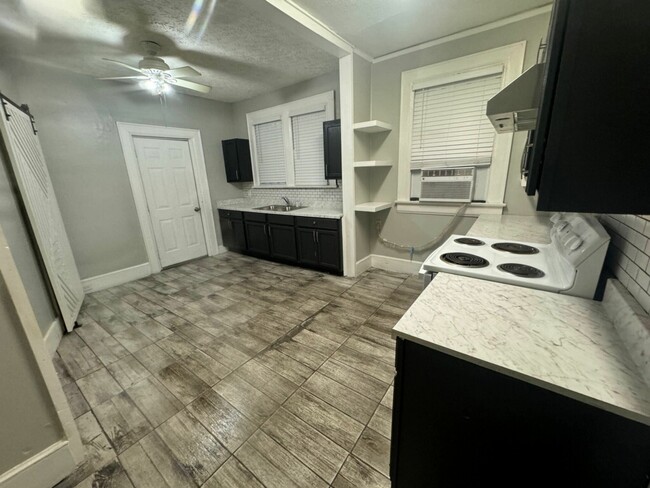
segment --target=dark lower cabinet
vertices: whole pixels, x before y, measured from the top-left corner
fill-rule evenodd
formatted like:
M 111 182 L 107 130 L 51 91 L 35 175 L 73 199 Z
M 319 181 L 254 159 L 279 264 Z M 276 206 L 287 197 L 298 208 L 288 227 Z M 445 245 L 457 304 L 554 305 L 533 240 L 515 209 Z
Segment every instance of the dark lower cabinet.
M 219 216 L 223 243 L 230 250 L 243 252 L 254 256 L 307 267 L 339 274 L 343 274 L 341 228 L 339 219 L 296 217 L 289 215 L 234 211 L 219 209 Z
M 316 239 L 316 229 L 301 228 L 297 228 L 297 235 L 300 263 L 310 266 L 316 266 L 319 264 L 318 251 L 318 247 Z
M 270 243 L 270 251 L 272 257 L 281 260 L 291 262 L 298 262 L 298 256 L 296 242 L 296 228 L 292 225 L 285 225 L 270 223 L 268 224 L 268 231 Z
M 245 221 L 245 225 L 247 240 L 247 248 L 246 250 L 252 254 L 259 255 L 261 258 L 270 254 L 270 245 L 267 232 L 267 224 L 263 222 Z
M 246 248 L 246 242 L 245 231 L 242 212 L 219 210 L 219 218 L 223 245 L 230 250 L 235 251 L 244 251 Z
M 650 477 L 650 427 L 548 390 L 398 337 L 393 413 L 390 470 L 392 486 L 402 488 L 462 488 L 475 486 L 528 487 L 647 488 Z

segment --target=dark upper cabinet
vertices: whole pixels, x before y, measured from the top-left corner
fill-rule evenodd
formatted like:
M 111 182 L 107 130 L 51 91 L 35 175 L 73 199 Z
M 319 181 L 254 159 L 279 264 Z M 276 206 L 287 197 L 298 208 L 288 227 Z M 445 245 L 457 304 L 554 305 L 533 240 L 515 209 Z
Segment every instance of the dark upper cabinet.
M 547 59 L 542 101 L 533 143 L 528 188 L 529 194 L 538 193 L 537 209 L 545 211 L 568 211 L 600 213 L 650 214 L 650 199 L 646 195 L 650 174 L 646 136 L 650 131 L 650 99 L 646 93 L 650 84 L 650 68 L 645 60 L 650 59 L 650 38 L 648 24 L 650 17 L 650 3 L 646 0 L 624 0 L 618 3 L 607 0 L 556 0 L 549 38 L 549 54 Z
M 253 181 L 253 179 L 249 141 L 245 139 L 231 139 L 222 141 L 222 145 L 227 182 L 248 182 Z
M 323 123 L 324 143 L 325 179 L 342 179 L 342 174 L 341 138 L 341 127 L 340 120 L 332 120 Z

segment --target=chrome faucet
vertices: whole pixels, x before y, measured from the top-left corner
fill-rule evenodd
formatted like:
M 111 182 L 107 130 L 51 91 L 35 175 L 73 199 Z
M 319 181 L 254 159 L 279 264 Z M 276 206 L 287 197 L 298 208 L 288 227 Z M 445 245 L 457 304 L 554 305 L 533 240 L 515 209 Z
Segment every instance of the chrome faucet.
M 287 206 L 291 206 L 290 200 L 286 197 L 282 197 L 282 198 L 285 202 Z

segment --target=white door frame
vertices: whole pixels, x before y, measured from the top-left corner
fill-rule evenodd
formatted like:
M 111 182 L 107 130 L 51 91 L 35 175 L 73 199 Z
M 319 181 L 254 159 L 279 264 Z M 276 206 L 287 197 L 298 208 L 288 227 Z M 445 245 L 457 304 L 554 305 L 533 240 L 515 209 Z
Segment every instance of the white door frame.
M 219 254 L 212 204 L 210 196 L 200 131 L 196 129 L 191 129 L 150 125 L 130 123 L 117 122 L 117 126 L 138 216 L 147 253 L 152 273 L 160 272 L 162 268 L 155 239 L 134 143 L 133 137 L 171 138 L 184 140 L 188 142 L 201 214 L 208 256 Z

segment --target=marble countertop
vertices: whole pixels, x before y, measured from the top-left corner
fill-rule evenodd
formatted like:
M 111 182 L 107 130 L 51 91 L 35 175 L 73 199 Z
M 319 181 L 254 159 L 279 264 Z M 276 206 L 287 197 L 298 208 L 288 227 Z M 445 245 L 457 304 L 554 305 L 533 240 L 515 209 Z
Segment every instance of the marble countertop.
M 443 273 L 439 273 L 392 330 L 395 335 L 540 386 L 650 425 L 650 390 L 607 314 L 601 302 Z
M 582 401 L 650 425 L 650 364 L 644 354 L 650 353 L 650 341 L 641 349 L 639 339 L 647 334 L 649 321 L 642 311 L 630 309 L 622 295 L 629 294 L 613 279 L 608 283 L 604 303 L 585 299 L 443 273 L 439 273 L 393 329 L 393 334 Z M 549 216 L 530 217 L 485 215 L 478 218 L 467 235 L 545 243 L 549 242 Z
M 306 203 L 304 208 L 299 209 L 288 212 L 278 211 L 261 210 L 254 208 L 272 204 L 281 204 L 283 202 L 251 199 L 240 199 L 236 200 L 230 200 L 216 203 L 218 209 L 263 213 L 323 218 L 329 218 L 340 219 L 344 215 L 340 207 L 333 205 L 310 203 Z

